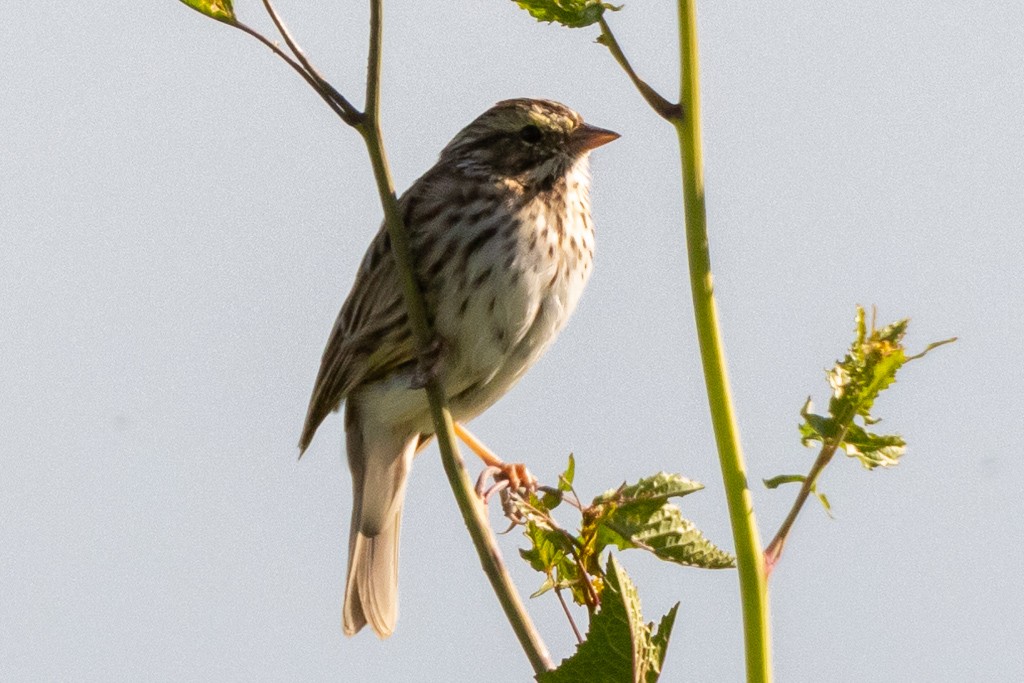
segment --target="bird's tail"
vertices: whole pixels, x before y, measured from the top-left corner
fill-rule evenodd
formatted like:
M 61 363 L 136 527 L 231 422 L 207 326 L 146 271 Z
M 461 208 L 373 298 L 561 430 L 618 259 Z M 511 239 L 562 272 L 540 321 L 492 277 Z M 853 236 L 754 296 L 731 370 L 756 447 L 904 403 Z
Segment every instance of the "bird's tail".
M 345 592 L 343 612 L 343 627 L 345 635 L 352 636 L 368 623 L 380 638 L 386 638 L 393 633 L 397 619 L 398 595 L 398 562 L 401 510 L 400 505 L 394 512 L 389 525 L 381 530 L 376 536 L 370 537 L 356 531 L 350 546 L 348 574 Z
M 418 441 L 418 435 L 404 441 L 387 435 L 367 434 L 358 415 L 358 410 L 351 402 L 346 405 L 346 428 L 348 457 L 353 479 L 353 504 L 349 544 L 349 561 L 343 611 L 343 628 L 346 635 L 352 636 L 368 623 L 380 638 L 392 635 L 397 619 L 399 537 L 406 482 Z

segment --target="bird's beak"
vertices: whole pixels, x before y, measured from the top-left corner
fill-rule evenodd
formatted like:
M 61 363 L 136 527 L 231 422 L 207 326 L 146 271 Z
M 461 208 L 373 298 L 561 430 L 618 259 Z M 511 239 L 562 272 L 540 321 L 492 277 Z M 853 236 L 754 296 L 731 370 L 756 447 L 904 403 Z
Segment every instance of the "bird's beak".
M 615 140 L 621 136 L 618 133 L 587 124 L 582 124 L 570 135 L 570 146 L 578 153 L 584 153 Z

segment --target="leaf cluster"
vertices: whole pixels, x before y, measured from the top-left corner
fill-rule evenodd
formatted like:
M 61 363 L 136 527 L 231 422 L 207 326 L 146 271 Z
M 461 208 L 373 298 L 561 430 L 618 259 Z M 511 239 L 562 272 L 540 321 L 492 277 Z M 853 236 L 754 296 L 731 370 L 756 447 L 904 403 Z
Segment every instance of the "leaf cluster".
M 653 623 L 644 623 L 637 589 L 614 556 L 609 556 L 604 574 L 606 578 L 601 607 L 591 619 L 586 639 L 577 647 L 577 651 L 554 670 L 537 675 L 538 683 L 574 683 L 581 681 L 596 683 L 621 683 L 625 681 L 640 683 L 654 683 L 660 675 L 670 636 L 678 608 L 677 602 L 661 620 L 656 628 Z
M 592 25 L 600 20 L 606 10 L 616 11 L 622 8 L 597 0 L 515 0 L 518 5 L 539 21 L 550 23 L 557 23 L 569 28 L 580 28 Z
M 236 18 L 234 13 L 232 0 L 181 0 L 184 4 L 201 13 L 212 18 L 226 23 L 230 23 L 234 22 Z
M 638 549 L 650 552 L 660 559 L 682 565 L 706 568 L 727 568 L 735 566 L 735 558 L 710 542 L 691 521 L 687 520 L 671 499 L 685 496 L 704 487 L 700 484 L 674 474 L 661 473 L 603 493 L 586 506 L 581 505 L 572 487 L 575 468 L 575 460 L 570 455 L 568 467 L 559 478 L 558 487 L 538 496 L 532 493 L 527 497 L 512 496 L 511 502 L 511 518 L 523 526 L 531 547 L 520 551 L 523 558 L 546 578 L 534 597 L 552 589 L 570 591 L 576 604 L 587 605 L 592 612 L 601 604 L 601 596 L 607 583 L 601 560 L 604 550 L 613 546 L 621 550 Z M 566 499 L 581 513 L 578 531 L 570 532 L 557 523 L 551 512 Z
M 855 458 L 867 469 L 895 466 L 907 448 L 905 442 L 898 434 L 875 434 L 866 428 L 881 421 L 872 416 L 871 410 L 879 394 L 895 382 L 897 372 L 906 362 L 923 356 L 933 348 L 954 340 L 950 339 L 931 344 L 921 353 L 909 357 L 902 342 L 910 320 L 903 319 L 877 330 L 873 322 L 868 328 L 864 309 L 858 305 L 856 319 L 856 336 L 847 354 L 826 373 L 832 392 L 827 416 L 812 413 L 810 398 L 806 401 L 800 413 L 804 420 L 799 427 L 802 444 L 808 447 L 818 442 L 824 447 L 841 449 L 847 456 Z

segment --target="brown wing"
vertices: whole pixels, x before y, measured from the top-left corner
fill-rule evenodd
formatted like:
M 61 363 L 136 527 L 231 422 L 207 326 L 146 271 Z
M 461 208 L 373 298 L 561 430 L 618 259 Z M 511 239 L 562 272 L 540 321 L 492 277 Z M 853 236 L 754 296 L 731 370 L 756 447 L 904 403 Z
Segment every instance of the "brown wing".
M 415 359 L 415 345 L 408 328 L 406 311 L 388 236 L 383 227 L 375 237 L 363 259 L 352 289 L 340 312 L 323 354 L 299 444 L 301 454 L 308 446 L 317 428 L 329 413 L 337 409 L 353 388 L 365 381 L 384 376 L 399 367 Z

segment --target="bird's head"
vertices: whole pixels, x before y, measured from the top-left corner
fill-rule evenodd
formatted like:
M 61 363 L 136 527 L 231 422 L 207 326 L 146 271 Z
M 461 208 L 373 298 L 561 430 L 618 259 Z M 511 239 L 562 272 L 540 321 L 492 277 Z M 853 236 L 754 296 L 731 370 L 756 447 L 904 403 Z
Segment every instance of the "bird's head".
M 457 134 L 441 153 L 440 164 L 451 164 L 468 174 L 514 179 L 527 186 L 548 184 L 565 173 L 590 151 L 619 137 L 617 133 L 586 124 L 579 114 L 557 102 L 531 99 L 513 99 L 500 102 L 481 115 Z

